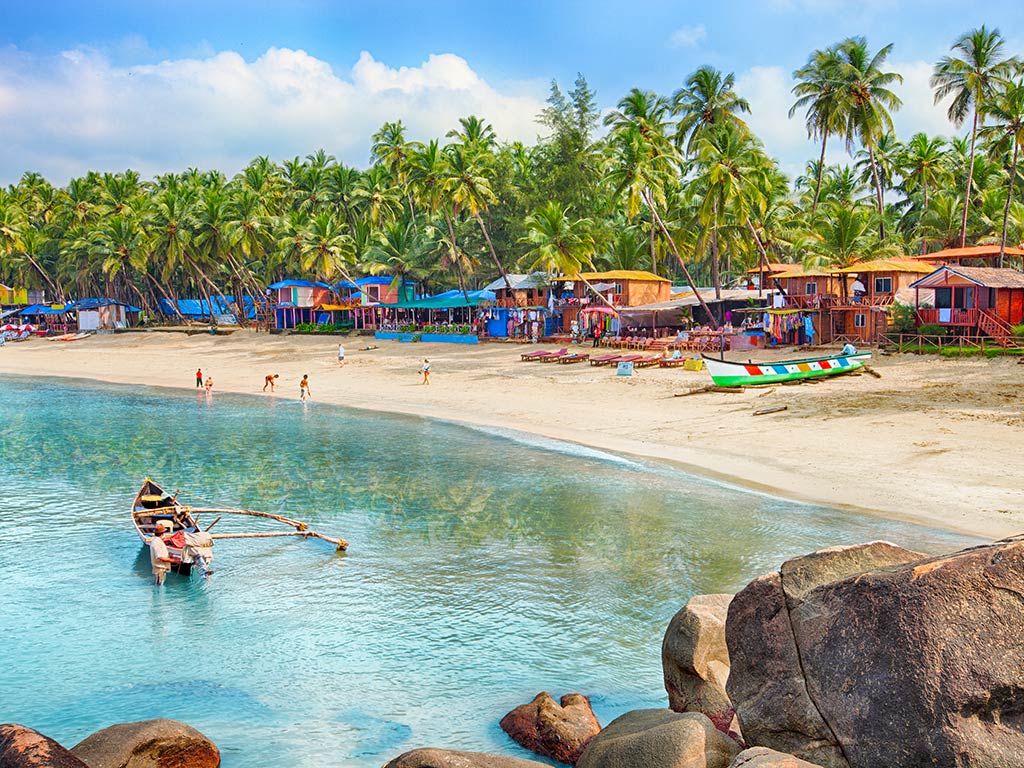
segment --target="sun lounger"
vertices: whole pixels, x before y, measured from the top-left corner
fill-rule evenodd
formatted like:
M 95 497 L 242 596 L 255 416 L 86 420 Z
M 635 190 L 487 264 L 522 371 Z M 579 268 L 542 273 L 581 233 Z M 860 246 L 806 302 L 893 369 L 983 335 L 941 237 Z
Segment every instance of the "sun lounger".
M 641 357 L 634 361 L 634 367 L 640 368 L 658 365 L 663 358 L 660 356 L 653 356 L 649 357 Z
M 567 348 L 562 348 L 561 350 L 536 357 L 541 362 L 551 362 L 556 361 L 568 355 L 568 351 Z
M 571 353 L 557 359 L 558 364 L 571 364 L 589 360 L 590 356 L 589 354 L 581 354 Z
M 615 361 L 616 363 L 627 362 L 635 362 L 643 359 L 643 355 L 627 355 L 621 356 Z
M 683 357 L 676 358 L 664 358 L 659 361 L 659 366 L 665 368 L 672 368 L 681 367 L 686 362 L 687 358 Z
M 607 354 L 596 357 L 591 357 L 589 361 L 592 366 L 600 366 L 613 363 L 621 359 L 621 356 L 617 354 Z
M 546 355 L 551 354 L 551 352 L 547 352 L 542 349 L 536 349 L 531 352 L 524 352 L 519 355 L 519 359 L 524 360 L 527 362 L 530 360 L 535 360 L 539 357 L 543 357 Z

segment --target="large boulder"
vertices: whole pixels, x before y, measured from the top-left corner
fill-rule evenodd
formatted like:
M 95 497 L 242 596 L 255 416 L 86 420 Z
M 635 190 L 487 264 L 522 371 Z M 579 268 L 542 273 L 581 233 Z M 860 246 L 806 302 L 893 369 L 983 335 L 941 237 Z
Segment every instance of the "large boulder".
M 383 768 L 550 768 L 546 764 L 534 761 L 508 757 L 504 757 L 483 753 L 448 750 L 433 748 L 421 748 L 404 753 L 387 763 Z
M 788 752 L 828 768 L 907 768 L 925 765 L 969 765 L 973 768 L 996 768 L 1023 764 L 1024 736 L 1024 536 L 935 558 L 882 543 L 826 550 L 786 562 L 779 572 L 756 580 L 734 598 L 728 614 L 727 637 L 732 665 L 727 687 L 748 742 Z
M 726 691 L 726 683 L 729 673 L 730 664 L 725 632 L 727 612 L 732 596 L 727 594 L 695 595 L 672 619 L 665 634 L 662 646 L 662 660 L 664 683 L 669 699 L 669 708 L 677 712 L 699 712 L 708 716 L 719 730 L 729 734 L 734 718 L 734 709 Z
M 199 731 L 182 722 L 162 719 L 114 725 L 96 732 L 72 748 L 72 753 L 92 768 L 217 768 L 220 764 L 219 749 Z
M 593 712 L 589 700 L 581 694 L 566 694 L 557 702 L 545 692 L 541 692 L 530 703 L 521 705 L 510 712 L 500 721 L 501 728 L 515 741 L 527 749 L 558 761 L 575 765 L 589 741 L 600 732 L 600 725 Z
M 89 766 L 55 741 L 30 728 L 15 724 L 1 724 L 0 729 L 0 768 L 89 768 Z
M 577 764 L 577 768 L 727 768 L 741 748 L 734 740 L 721 733 L 707 717 L 699 713 L 677 713 L 667 709 L 632 710 L 613 721 L 591 741 Z
M 792 755 L 783 753 L 764 747 L 754 747 L 745 750 L 736 756 L 729 768 L 821 768 L 821 767 L 798 758 Z

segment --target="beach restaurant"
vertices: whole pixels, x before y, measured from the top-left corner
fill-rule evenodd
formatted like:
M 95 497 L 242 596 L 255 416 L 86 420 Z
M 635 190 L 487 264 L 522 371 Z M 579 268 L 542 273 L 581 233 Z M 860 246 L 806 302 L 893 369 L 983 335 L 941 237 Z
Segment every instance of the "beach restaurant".
M 850 340 L 856 342 L 871 342 L 879 340 L 889 329 L 889 308 L 897 301 L 909 305 L 914 301 L 913 282 L 934 269 L 929 265 L 917 260 L 881 259 L 856 263 L 846 268 L 835 270 L 837 276 L 850 276 L 854 281 L 849 285 L 847 295 L 832 302 L 829 307 L 830 339 Z
M 557 278 L 556 283 L 564 284 L 565 288 L 555 302 L 555 307 L 562 315 L 562 329 L 570 327 L 573 321 L 577 321 L 581 328 L 588 329 L 600 324 L 607 333 L 616 331 L 618 323 L 617 310 L 626 307 L 637 307 L 654 303 L 669 301 L 671 297 L 671 281 L 647 271 L 635 270 L 612 270 L 604 272 L 581 273 L 573 278 Z
M 915 305 L 919 323 L 945 326 L 961 334 L 989 336 L 1002 341 L 1012 335 L 1012 327 L 1024 322 L 1024 273 L 1009 268 L 987 267 L 972 267 L 956 264 L 942 266 L 910 285 L 918 294 Z M 934 307 L 921 307 L 920 290 L 931 290 L 934 295 Z

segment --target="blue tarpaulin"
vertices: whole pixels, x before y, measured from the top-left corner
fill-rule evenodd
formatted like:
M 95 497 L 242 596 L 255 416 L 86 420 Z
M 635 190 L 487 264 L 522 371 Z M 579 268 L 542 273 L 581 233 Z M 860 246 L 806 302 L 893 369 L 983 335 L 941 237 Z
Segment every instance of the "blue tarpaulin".
M 209 306 L 205 299 L 179 299 L 176 304 L 180 314 L 190 319 L 202 319 L 210 317 Z M 211 297 L 215 315 L 235 315 L 237 311 L 233 296 L 227 296 L 228 304 L 220 297 Z M 253 297 L 247 295 L 243 300 L 243 305 L 247 319 L 256 319 L 256 303 Z M 174 306 L 169 299 L 161 299 L 159 303 L 159 310 L 166 315 L 175 315 Z
M 64 309 L 55 309 L 48 305 L 32 305 L 18 312 L 17 314 L 25 316 L 36 315 L 62 315 L 70 310 Z

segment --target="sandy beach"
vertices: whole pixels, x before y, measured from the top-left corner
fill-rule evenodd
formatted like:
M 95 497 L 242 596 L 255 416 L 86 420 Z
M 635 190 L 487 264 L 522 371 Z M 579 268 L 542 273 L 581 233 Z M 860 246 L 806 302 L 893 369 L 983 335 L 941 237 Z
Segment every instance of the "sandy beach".
M 707 373 L 668 369 L 640 369 L 630 378 L 617 377 L 607 368 L 519 362 L 524 345 L 495 343 L 478 345 L 404 344 L 358 336 L 344 339 L 348 361 L 342 369 L 336 362 L 338 338 L 258 334 L 242 329 L 226 337 L 155 332 L 101 335 L 70 343 L 33 340 L 0 348 L 0 373 L 84 378 L 108 382 L 193 388 L 196 366 L 214 378 L 214 394 L 226 391 L 281 398 L 298 398 L 301 375 L 309 374 L 313 401 L 442 419 L 571 441 L 603 450 L 671 461 L 708 475 L 790 498 L 847 507 L 995 539 L 1024 531 L 1024 414 L 1018 389 L 1024 370 L 1014 359 L 955 360 L 907 355 L 877 356 L 872 365 L 882 377 L 849 376 L 813 384 L 679 397 L 673 395 L 710 382 Z M 424 356 L 432 361 L 431 385 L 422 387 L 418 371 Z M 279 373 L 277 393 L 261 392 L 265 374 Z M 784 412 L 754 417 L 755 409 L 785 404 Z M 758 352 L 758 360 L 794 355 Z

